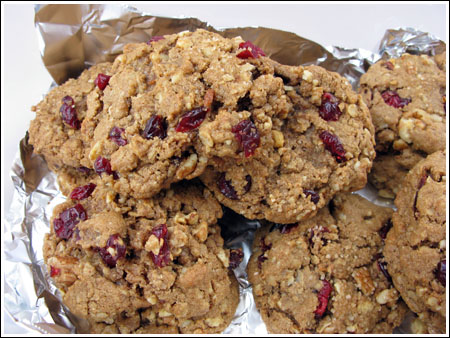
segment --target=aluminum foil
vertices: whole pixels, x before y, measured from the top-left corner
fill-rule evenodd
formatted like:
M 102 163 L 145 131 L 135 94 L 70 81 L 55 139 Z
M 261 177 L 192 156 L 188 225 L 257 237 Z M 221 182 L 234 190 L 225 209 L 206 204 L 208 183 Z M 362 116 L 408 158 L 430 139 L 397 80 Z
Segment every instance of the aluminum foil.
M 410 28 L 388 30 L 382 39 L 377 53 L 359 49 L 345 49 L 338 47 L 323 47 L 316 43 L 288 32 L 260 27 L 232 28 L 218 31 L 206 23 L 193 18 L 183 19 L 156 17 L 138 11 L 132 7 L 111 5 L 36 5 L 35 23 L 38 34 L 40 51 L 45 65 L 56 83 L 60 84 L 70 77 L 77 77 L 83 69 L 102 61 L 112 61 L 127 43 L 147 41 L 151 36 L 169 34 L 201 28 L 216 32 L 227 37 L 241 36 L 246 40 L 250 40 L 263 49 L 267 55 L 281 63 L 291 65 L 317 64 L 341 74 L 356 88 L 360 77 L 372 63 L 381 58 L 396 57 L 405 52 L 434 55 L 445 50 L 445 44 L 433 36 Z M 42 250 L 44 234 L 49 232 L 49 222 L 53 207 L 65 200 L 58 188 L 55 175 L 49 171 L 44 160 L 33 152 L 26 135 L 19 145 L 18 153 L 11 169 L 11 175 L 15 188 L 12 205 L 5 218 L 4 229 L 4 308 L 18 323 L 28 328 L 30 332 L 59 334 L 64 333 L 86 332 L 86 322 L 72 315 L 62 303 L 60 294 L 54 285 L 44 264 Z M 220 221 L 227 246 L 233 248 L 242 247 L 245 255 L 242 263 L 234 271 L 240 286 L 240 302 L 233 321 L 223 333 L 238 334 L 263 334 L 268 332 L 256 308 L 245 269 L 250 255 L 254 232 L 261 225 L 256 221 L 250 221 L 228 210 Z M 368 186 L 358 193 L 377 204 L 392 207 L 392 202 L 379 198 L 372 187 Z M 407 319 L 397 333 L 409 332 Z

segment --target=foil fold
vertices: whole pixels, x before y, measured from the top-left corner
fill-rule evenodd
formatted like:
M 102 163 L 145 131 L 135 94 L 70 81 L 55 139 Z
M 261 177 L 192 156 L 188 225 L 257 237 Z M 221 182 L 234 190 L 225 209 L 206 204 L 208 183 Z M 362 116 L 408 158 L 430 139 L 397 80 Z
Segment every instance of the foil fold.
M 445 51 L 446 45 L 435 37 L 411 28 L 392 29 L 387 31 L 382 39 L 377 53 L 361 49 L 348 49 L 332 46 L 325 48 L 314 42 L 300 37 L 293 33 L 261 27 L 230 28 L 218 31 L 206 23 L 194 18 L 183 19 L 151 16 L 128 6 L 106 5 L 35 5 L 35 22 L 41 55 L 47 69 L 58 85 L 71 77 L 77 77 L 83 69 L 99 62 L 114 60 L 126 43 L 148 41 L 151 36 L 169 34 L 201 28 L 216 32 L 226 37 L 242 36 L 244 40 L 250 40 L 264 50 L 273 59 L 286 65 L 303 65 L 316 64 L 345 76 L 356 90 L 361 75 L 380 58 L 398 57 L 404 52 L 433 55 Z M 6 215 L 4 225 L 4 306 L 9 315 L 32 333 L 55 334 L 87 332 L 87 323 L 71 314 L 61 301 L 61 296 L 51 279 L 44 263 L 42 249 L 45 234 L 49 232 L 49 222 L 54 206 L 66 200 L 59 190 L 55 174 L 49 171 L 43 158 L 33 153 L 26 134 L 19 145 L 19 149 L 10 171 L 15 190 L 10 210 Z M 234 271 L 240 287 L 240 302 L 232 322 L 224 332 L 230 334 L 266 334 L 267 330 L 256 308 L 246 271 L 246 266 L 251 254 L 251 249 L 254 233 L 260 225 L 258 221 L 250 221 L 228 210 L 220 221 L 226 246 L 232 248 L 243 247 L 244 260 Z M 368 186 L 357 193 L 378 205 L 394 207 L 391 201 L 380 198 L 372 187 Z M 395 333 L 409 332 L 407 321 Z

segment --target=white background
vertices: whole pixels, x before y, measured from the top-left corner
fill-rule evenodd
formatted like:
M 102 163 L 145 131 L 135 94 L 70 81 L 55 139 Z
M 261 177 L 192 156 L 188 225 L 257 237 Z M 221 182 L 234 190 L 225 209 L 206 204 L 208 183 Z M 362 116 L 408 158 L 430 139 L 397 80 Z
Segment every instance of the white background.
M 207 22 L 216 28 L 255 26 L 261 26 L 289 31 L 326 46 L 332 45 L 350 48 L 362 48 L 375 51 L 386 29 L 402 27 L 412 27 L 432 34 L 447 43 L 448 20 L 447 16 L 448 8 L 443 2 L 422 4 L 418 3 L 404 4 L 375 3 L 369 4 L 338 4 L 334 3 L 306 4 L 278 3 L 213 3 L 209 4 L 169 3 L 141 4 L 133 6 L 152 15 L 178 17 L 194 17 Z M 9 173 L 12 162 L 18 150 L 19 141 L 24 135 L 34 114 L 30 111 L 30 107 L 38 103 L 47 91 L 52 81 L 41 60 L 34 24 L 34 6 L 26 4 L 2 4 L 2 83 L 1 88 L 2 186 L 2 217 L 9 209 L 13 193 L 13 188 Z M 16 325 L 5 314 L 4 318 L 6 326 L 2 325 L 5 333 L 26 333 L 26 330 Z

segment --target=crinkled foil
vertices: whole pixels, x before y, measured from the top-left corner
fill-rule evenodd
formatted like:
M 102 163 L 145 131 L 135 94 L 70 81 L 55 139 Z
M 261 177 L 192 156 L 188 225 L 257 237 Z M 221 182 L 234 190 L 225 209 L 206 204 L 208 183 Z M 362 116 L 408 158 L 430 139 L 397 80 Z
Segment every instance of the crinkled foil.
M 382 40 L 378 53 L 357 49 L 345 49 L 338 47 L 323 47 L 316 43 L 288 32 L 260 27 L 234 28 L 217 31 L 206 23 L 193 18 L 183 19 L 156 17 L 142 13 L 131 7 L 110 5 L 36 5 L 35 23 L 38 34 L 40 49 L 44 63 L 56 83 L 63 83 L 67 78 L 78 76 L 83 69 L 102 61 L 112 61 L 127 43 L 147 41 L 152 35 L 161 35 L 202 28 L 230 37 L 240 35 L 246 40 L 250 40 L 263 49 L 267 55 L 281 63 L 291 65 L 317 64 L 345 76 L 356 89 L 360 76 L 379 58 L 396 57 L 405 52 L 434 55 L 445 50 L 445 44 L 429 34 L 417 31 L 412 28 L 388 30 Z M 12 205 L 5 218 L 4 235 L 4 308 L 19 323 L 28 328 L 30 332 L 59 334 L 63 333 L 86 332 L 86 322 L 73 316 L 61 302 L 61 298 L 51 279 L 43 262 L 42 250 L 44 234 L 49 232 L 49 222 L 53 207 L 65 200 L 58 188 L 55 175 L 49 171 L 43 159 L 32 152 L 26 137 L 19 144 L 19 151 L 11 169 L 11 175 L 15 188 Z M 254 232 L 260 226 L 258 221 L 249 221 L 227 210 L 220 222 L 227 247 L 242 247 L 245 255 L 244 260 L 234 271 L 240 285 L 240 302 L 233 321 L 223 333 L 242 334 L 267 334 L 266 328 L 256 308 L 245 270 L 250 254 Z M 376 204 L 393 207 L 390 201 L 378 198 L 373 188 L 368 186 L 359 193 Z M 396 333 L 408 332 L 408 319 L 406 321 Z

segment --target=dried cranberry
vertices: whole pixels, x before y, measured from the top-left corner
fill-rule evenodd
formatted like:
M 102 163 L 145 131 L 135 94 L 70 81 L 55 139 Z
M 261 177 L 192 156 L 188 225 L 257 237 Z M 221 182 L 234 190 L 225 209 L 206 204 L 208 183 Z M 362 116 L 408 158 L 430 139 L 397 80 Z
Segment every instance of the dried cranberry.
M 393 70 L 394 69 L 394 65 L 390 62 L 389 61 L 385 62 L 384 66 L 389 70 Z
M 244 256 L 243 250 L 240 248 L 238 249 L 231 249 L 230 252 L 229 263 L 229 267 L 230 269 L 234 269 L 238 267 L 242 261 Z
M 67 209 L 60 213 L 58 218 L 54 219 L 53 223 L 55 232 L 58 237 L 62 239 L 70 239 L 74 231 L 75 226 L 81 221 L 87 220 L 87 214 L 85 210 L 81 204 L 76 204 L 75 206 Z
M 94 168 L 97 174 L 98 173 L 100 175 L 103 173 L 105 173 L 109 175 L 112 175 L 113 171 L 112 172 L 110 161 L 107 159 L 100 156 L 98 156 L 94 163 Z
M 339 107 L 339 101 L 333 94 L 326 92 L 322 94 L 322 102 L 320 107 L 319 108 L 319 114 L 321 118 L 327 121 L 337 121 L 342 114 L 342 113 Z
M 439 282 L 445 287 L 446 287 L 446 260 L 443 260 L 439 262 L 435 271 L 435 275 Z
M 108 138 L 112 140 L 114 142 L 119 146 L 123 146 L 127 144 L 127 140 L 121 137 L 124 132 L 124 128 L 120 128 L 115 126 L 115 127 L 112 128 L 108 136 Z
M 105 247 L 101 248 L 97 248 L 98 252 L 105 263 L 111 268 L 115 267 L 118 260 L 121 258 L 125 257 L 126 251 L 126 247 L 122 239 L 118 234 L 114 234 L 109 237 Z
M 252 183 L 252 179 L 250 175 L 246 175 L 245 180 L 246 178 L 247 183 L 244 187 L 244 193 L 246 193 L 251 189 Z
M 259 255 L 257 259 L 258 263 L 258 267 L 261 268 L 263 262 L 267 260 L 267 257 L 264 256 L 264 253 L 269 250 L 271 249 L 272 245 L 270 242 L 267 246 L 265 243 L 265 237 L 262 237 L 260 241 L 260 246 L 262 253 L 263 254 Z
M 411 99 L 407 98 L 401 98 L 398 94 L 397 92 L 390 90 L 385 90 L 381 95 L 386 104 L 387 104 L 395 108 L 402 108 L 407 105 L 411 102 Z
M 94 83 L 100 90 L 104 90 L 108 84 L 111 77 L 111 76 L 106 75 L 101 73 L 99 73 L 97 77 L 94 82 Z
M 84 174 L 90 174 L 91 171 L 92 170 L 86 167 L 82 166 L 80 167 L 78 167 L 77 170 L 78 171 Z
M 146 43 L 149 45 L 153 42 L 159 41 L 165 39 L 164 36 L 154 36 L 152 37 L 151 37 L 149 41 Z
M 96 187 L 96 184 L 92 183 L 89 183 L 89 184 L 75 188 L 71 193 L 69 197 L 74 200 L 82 200 L 89 197 L 92 193 Z
M 315 317 L 316 319 L 320 319 L 322 317 L 326 310 L 331 292 L 332 292 L 332 287 L 330 283 L 326 280 L 323 280 L 323 286 L 318 295 L 319 304 L 314 312 L 315 313 Z
M 222 173 L 218 181 L 218 187 L 222 194 L 226 197 L 232 200 L 238 200 L 238 197 L 236 192 L 232 185 L 230 180 L 226 180 L 225 173 Z
M 166 224 L 162 224 L 152 229 L 151 234 L 155 236 L 161 243 L 161 238 L 163 241 L 163 243 L 159 250 L 158 256 L 151 252 L 150 255 L 155 265 L 161 268 L 162 267 L 167 266 L 170 262 L 170 257 L 168 229 Z
M 147 122 L 143 132 L 142 135 L 144 138 L 149 139 L 154 137 L 158 137 L 162 139 L 166 138 L 167 134 L 167 128 L 165 119 L 159 115 L 152 115 L 148 121 Z
M 324 144 L 326 149 L 331 152 L 331 153 L 339 164 L 348 160 L 345 157 L 345 152 L 344 148 L 342 144 L 337 136 L 327 131 L 322 131 L 319 135 L 320 139 L 322 140 Z
M 62 100 L 63 103 L 61 107 L 60 106 L 60 111 L 63 122 L 64 122 L 68 125 L 74 129 L 80 129 L 81 125 L 81 123 L 78 119 L 77 114 L 75 107 L 73 98 L 69 96 L 65 96 Z
M 290 233 L 291 230 L 298 226 L 297 222 L 292 224 L 283 224 L 280 231 L 281 234 L 286 234 Z
M 232 127 L 232 131 L 235 135 L 236 138 L 240 144 L 244 151 L 245 157 L 249 157 L 254 154 L 255 150 L 260 146 L 260 136 L 258 131 L 254 123 L 250 120 L 243 120 L 236 125 Z
M 59 275 L 61 271 L 61 269 L 51 266 L 50 269 L 50 276 L 53 277 Z
M 388 219 L 383 226 L 378 232 L 381 238 L 384 240 L 386 239 L 387 234 L 392 227 L 393 226 L 392 221 L 391 219 Z
M 175 129 L 178 132 L 187 132 L 197 128 L 201 125 L 204 120 L 209 109 L 205 107 L 199 107 L 187 112 L 182 115 Z
M 243 59 L 254 58 L 258 58 L 261 56 L 265 56 L 265 54 L 262 49 L 256 46 L 252 43 L 250 41 L 246 41 L 239 44 L 239 49 L 243 49 L 244 50 L 237 54 L 237 57 Z
M 303 189 L 303 191 L 306 197 L 310 196 L 311 201 L 315 204 L 317 204 L 319 202 L 320 198 L 319 194 L 316 192 L 312 190 L 307 189 Z
M 377 264 L 378 268 L 383 274 L 390 283 L 392 283 L 392 279 L 390 275 L 387 270 L 387 263 L 381 260 L 383 258 L 381 258 L 377 260 Z

